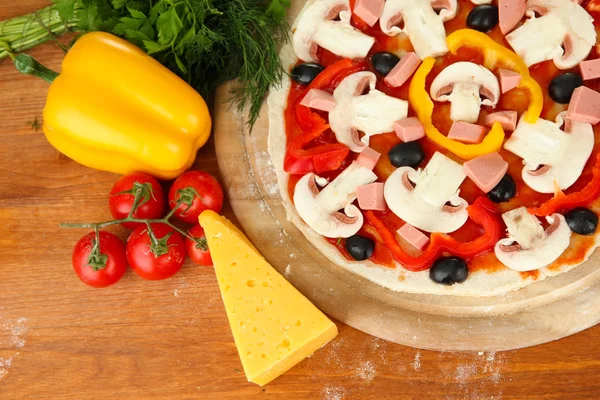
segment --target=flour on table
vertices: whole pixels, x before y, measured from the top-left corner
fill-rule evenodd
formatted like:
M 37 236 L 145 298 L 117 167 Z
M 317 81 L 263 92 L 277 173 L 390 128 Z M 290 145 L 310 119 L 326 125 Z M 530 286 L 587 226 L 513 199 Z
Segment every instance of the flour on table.
M 185 276 L 181 275 L 180 274 L 179 279 L 179 280 L 177 284 L 177 287 L 173 288 L 172 291 L 174 297 L 181 297 L 182 294 L 184 290 L 190 287 L 190 284 L 186 281 Z
M 421 360 L 420 362 L 421 356 L 419 351 L 416 352 L 415 357 L 413 362 L 413 366 L 414 370 L 419 371 L 421 368 Z
M 453 373 L 454 380 L 459 386 L 462 392 L 460 396 L 460 400 L 477 400 L 484 399 L 502 400 L 502 390 L 498 387 L 497 392 L 490 395 L 488 388 L 498 386 L 502 379 L 501 369 L 503 364 L 503 359 L 502 354 L 497 354 L 493 352 L 486 353 L 482 352 L 477 353 L 463 354 L 458 355 L 459 361 Z
M 478 370 L 477 365 L 473 364 L 466 364 L 457 366 L 455 377 L 455 381 L 461 385 L 467 384 L 469 379 L 474 375 L 476 375 Z
M 15 356 L 19 354 L 18 352 L 9 358 L 0 358 L 0 381 L 1 381 L 5 378 L 9 371 L 12 364 L 12 361 Z
M 25 341 L 24 336 L 29 329 L 26 325 L 28 320 L 24 317 L 20 317 L 14 320 L 8 320 L 2 324 L 2 331 L 10 334 L 9 340 L 9 344 L 14 348 L 19 349 L 25 347 Z
M 323 393 L 323 400 L 342 400 L 344 397 L 344 389 L 340 387 L 332 387 L 328 386 L 324 388 Z
M 375 377 L 376 375 L 376 371 L 374 366 L 372 362 L 370 361 L 366 361 L 361 363 L 357 369 L 357 376 L 362 379 L 363 379 L 368 382 L 372 381 Z
M 291 274 L 292 270 L 292 268 L 290 264 L 287 264 L 285 268 L 284 275 L 287 279 Z

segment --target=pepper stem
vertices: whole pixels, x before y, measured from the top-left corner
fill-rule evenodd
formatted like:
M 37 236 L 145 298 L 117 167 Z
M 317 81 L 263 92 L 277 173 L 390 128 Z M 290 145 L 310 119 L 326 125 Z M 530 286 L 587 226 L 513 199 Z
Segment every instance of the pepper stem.
M 42 79 L 49 83 L 53 82 L 55 78 L 60 75 L 56 72 L 51 70 L 44 66 L 32 57 L 29 55 L 21 53 L 21 54 L 16 55 L 13 59 L 16 69 L 20 72 L 24 74 L 31 75 Z

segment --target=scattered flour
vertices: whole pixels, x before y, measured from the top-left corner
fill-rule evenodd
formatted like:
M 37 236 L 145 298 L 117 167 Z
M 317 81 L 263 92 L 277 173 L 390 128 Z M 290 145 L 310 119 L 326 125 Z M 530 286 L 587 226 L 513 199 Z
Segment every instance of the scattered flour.
M 330 387 L 328 386 L 324 388 L 323 393 L 323 400 L 342 400 L 344 397 L 344 389 L 340 387 Z
M 0 381 L 2 381 L 6 376 L 7 375 L 12 364 L 12 361 L 15 356 L 19 354 L 18 352 L 9 358 L 0 358 Z
M 419 350 L 415 355 L 415 357 L 413 362 L 413 366 L 414 370 L 419 371 L 421 368 L 421 356 Z
M 297 256 L 293 253 L 292 252 L 289 256 L 291 257 L 289 258 L 294 258 Z
M 374 366 L 372 362 L 370 361 L 366 361 L 361 363 L 357 369 L 357 376 L 362 379 L 363 379 L 368 382 L 372 381 L 375 377 L 376 375 L 376 371 Z
M 459 365 L 456 369 L 455 380 L 458 384 L 462 386 L 468 384 L 468 381 L 472 376 L 477 374 L 478 370 L 477 365 L 473 364 L 465 364 L 463 365 Z
M 266 189 L 268 193 L 270 196 L 274 196 L 278 194 L 279 192 L 279 188 L 276 182 L 266 186 Z
M 478 352 L 476 356 L 473 352 L 471 355 L 466 354 L 461 356 L 459 363 L 454 372 L 454 380 L 459 386 L 462 392 L 460 398 L 462 400 L 474 400 L 486 399 L 502 400 L 502 392 L 499 387 L 496 392 L 491 397 L 489 391 L 490 386 L 494 387 L 500 384 L 502 377 L 501 370 L 503 363 L 503 359 L 502 354 Z
M 25 347 L 25 341 L 24 336 L 29 329 L 26 325 L 28 318 L 20 317 L 15 320 L 7 320 L 2 326 L 2 331 L 10 333 L 9 344 L 14 348 L 19 349 Z
M 270 209 L 269 208 L 267 204 L 264 200 L 260 200 L 258 203 L 259 208 L 262 213 L 266 212 Z
M 284 275 L 286 278 L 290 276 L 292 271 L 292 268 L 290 264 L 287 264 L 284 272 Z
M 189 288 L 190 284 L 186 281 L 185 276 L 180 275 L 179 278 L 178 282 L 176 287 L 172 289 L 173 296 L 176 297 L 181 297 L 183 290 Z

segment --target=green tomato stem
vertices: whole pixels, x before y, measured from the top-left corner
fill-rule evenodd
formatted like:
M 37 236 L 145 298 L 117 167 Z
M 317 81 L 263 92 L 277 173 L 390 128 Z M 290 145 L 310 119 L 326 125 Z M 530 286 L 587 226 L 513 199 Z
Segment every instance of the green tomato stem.
M 150 196 L 154 197 L 151 187 L 140 185 L 134 185 L 135 189 L 133 204 L 128 216 L 125 218 L 117 220 L 113 220 L 97 223 L 61 223 L 60 228 L 86 228 L 95 230 L 97 237 L 99 237 L 99 229 L 112 225 L 130 222 L 141 223 L 146 224 L 148 229 L 148 233 L 151 243 L 151 248 L 155 249 L 159 249 L 155 255 L 160 257 L 163 245 L 159 241 L 164 241 L 166 246 L 166 240 L 170 234 L 159 240 L 155 236 L 151 228 L 151 224 L 156 223 L 161 223 L 167 225 L 190 240 L 199 243 L 200 239 L 193 237 L 170 222 L 170 220 L 174 213 L 184 200 L 178 200 L 175 206 L 164 218 L 158 219 L 142 219 L 133 217 L 133 214 L 137 208 L 147 200 L 146 198 Z M 131 191 L 125 191 L 117 194 L 127 193 L 131 193 Z
M 140 219 L 131 217 L 127 217 L 119 220 L 114 220 L 97 223 L 61 223 L 60 226 L 62 228 L 72 228 L 99 229 L 114 225 L 130 222 L 146 224 L 162 223 L 170 227 L 192 241 L 196 241 L 197 238 L 193 237 L 170 222 L 166 217 L 161 219 Z

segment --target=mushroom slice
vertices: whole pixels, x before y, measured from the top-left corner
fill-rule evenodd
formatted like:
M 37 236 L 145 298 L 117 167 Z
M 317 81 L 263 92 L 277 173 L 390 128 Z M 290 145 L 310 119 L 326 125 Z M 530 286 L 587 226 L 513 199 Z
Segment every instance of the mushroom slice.
M 407 117 L 408 111 L 408 102 L 385 94 L 375 89 L 376 77 L 372 72 L 359 72 L 350 75 L 343 80 L 334 91 L 333 96 L 336 104 L 329 114 L 329 120 L 330 126 L 338 141 L 346 145 L 354 152 L 361 152 L 369 143 L 369 137 L 374 135 L 393 131 L 393 123 Z M 364 132 L 365 136 L 360 141 L 358 131 Z
M 507 225 L 508 237 L 497 242 L 495 249 L 495 253 L 499 261 L 511 269 L 522 272 L 540 269 L 552 263 L 569 247 L 571 231 L 564 217 L 558 213 L 546 218 L 550 226 L 544 230 L 539 220 L 528 212 L 527 207 L 521 207 L 505 213 L 501 216 Z
M 431 96 L 435 101 L 451 101 L 450 118 L 454 121 L 462 121 L 472 123 L 477 122 L 482 103 L 484 105 L 495 107 L 499 99 L 500 93 L 500 89 L 498 81 L 495 75 L 490 71 L 484 67 L 471 62 L 457 62 L 447 67 L 438 74 L 432 83 L 430 89 Z M 484 96 L 484 100 L 480 99 Z
M 504 145 L 505 149 L 522 158 L 525 165 L 522 171 L 523 181 L 531 188 L 540 193 L 554 193 L 557 186 L 563 190 L 568 188 L 576 182 L 591 154 L 594 146 L 594 133 L 591 124 L 578 121 L 568 121 L 565 128 L 566 132 L 560 129 L 563 124 L 563 112 L 556 117 L 556 123 L 539 118 L 533 125 L 521 119 L 516 129 Z
M 523 25 L 506 36 L 507 41 L 528 66 L 547 60 L 553 60 L 558 69 L 566 69 L 573 68 L 587 57 L 596 41 L 596 33 L 592 18 L 585 9 L 575 1 L 553 0 L 528 0 L 527 5 L 527 15 L 530 19 Z
M 354 162 L 330 183 L 314 174 L 310 173 L 302 177 L 295 186 L 293 199 L 296 209 L 303 221 L 313 230 L 320 235 L 331 238 L 349 237 L 355 234 L 363 226 L 363 216 L 359 209 L 351 203 L 356 199 L 356 187 L 377 181 L 377 176 L 369 169 L 356 162 Z M 322 190 L 318 189 L 324 186 Z
M 389 36 L 394 36 L 402 32 L 407 34 L 416 53 L 422 59 L 440 56 L 448 52 L 444 22 L 455 17 L 457 12 L 457 0 L 386 0 L 380 19 L 380 29 Z M 396 26 L 400 22 L 404 22 L 404 29 Z
M 457 230 L 467 221 L 468 215 L 466 207 L 468 202 L 458 196 L 458 188 L 466 177 L 461 165 L 451 160 L 441 153 L 436 152 L 423 171 L 416 171 L 410 167 L 400 167 L 390 175 L 384 186 L 384 197 L 389 208 L 400 218 L 411 225 L 424 231 L 448 233 Z
M 297 20 L 293 40 L 293 47 L 296 54 L 302 61 L 318 61 L 316 53 L 318 45 L 339 56 L 350 58 L 365 58 L 374 43 L 374 38 L 369 36 L 354 28 L 350 23 L 351 12 L 348 0 L 316 0 L 304 9 Z

